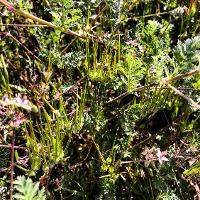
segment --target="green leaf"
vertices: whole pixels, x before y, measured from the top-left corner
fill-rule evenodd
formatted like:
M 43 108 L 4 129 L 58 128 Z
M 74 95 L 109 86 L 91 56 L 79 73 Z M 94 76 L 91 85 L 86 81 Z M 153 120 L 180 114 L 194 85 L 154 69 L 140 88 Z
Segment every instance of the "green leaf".
M 186 176 L 192 175 L 199 174 L 200 174 L 200 160 L 196 162 L 194 166 L 187 170 L 182 173 Z
M 46 198 L 44 191 L 44 187 L 42 190 L 39 190 L 39 182 L 33 183 L 33 181 L 29 178 L 26 179 L 25 176 L 18 176 L 16 180 L 14 182 L 14 188 L 16 189 L 17 193 L 14 194 L 14 199 L 25 200 L 45 200 Z

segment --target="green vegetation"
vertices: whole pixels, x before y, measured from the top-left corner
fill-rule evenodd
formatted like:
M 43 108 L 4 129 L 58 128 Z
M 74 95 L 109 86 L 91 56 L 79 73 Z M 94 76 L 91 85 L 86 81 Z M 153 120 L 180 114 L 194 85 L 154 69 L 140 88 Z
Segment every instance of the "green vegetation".
M 14 196 L 15 199 L 23 200 L 21 199 L 27 200 L 31 200 L 29 199 L 36 200 L 44 200 L 46 199 L 44 193 L 44 187 L 40 192 L 39 187 L 39 182 L 35 183 L 34 184 L 30 178 L 29 178 L 26 180 L 24 176 L 18 176 L 14 183 L 18 192 Z
M 69 0 L 49 0 L 31 1 L 26 0 L 12 1 L 0 0 L 0 199 L 97 199 L 101 200 L 124 199 L 171 200 L 200 198 L 199 180 L 200 170 L 200 59 L 200 4 L 198 0 L 177 1 L 173 0 L 156 1 L 104 0 L 83 1 Z

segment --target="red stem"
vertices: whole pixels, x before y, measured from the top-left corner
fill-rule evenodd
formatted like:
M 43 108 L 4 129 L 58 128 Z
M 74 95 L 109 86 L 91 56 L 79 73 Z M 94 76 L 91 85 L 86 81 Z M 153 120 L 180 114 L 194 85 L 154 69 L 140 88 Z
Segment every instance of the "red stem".
M 14 149 L 15 137 L 13 132 L 11 147 L 11 157 L 10 172 L 10 200 L 14 199 L 13 198 L 13 189 L 14 175 Z

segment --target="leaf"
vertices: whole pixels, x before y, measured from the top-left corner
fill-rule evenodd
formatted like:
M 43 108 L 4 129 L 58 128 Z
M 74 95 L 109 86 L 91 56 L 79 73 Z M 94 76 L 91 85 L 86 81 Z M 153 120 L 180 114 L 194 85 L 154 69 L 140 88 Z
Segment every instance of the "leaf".
M 189 169 L 183 172 L 184 175 L 187 176 L 191 175 L 200 174 L 200 160 L 198 161 L 197 161 L 195 165 Z
M 181 66 L 183 70 L 187 70 L 191 69 L 191 67 L 195 65 L 195 63 L 199 61 L 200 55 L 200 36 L 197 36 L 191 39 L 188 39 L 184 42 L 178 41 L 178 43 L 174 50 L 174 55 L 176 59 L 176 62 Z
M 26 179 L 25 176 L 18 176 L 16 180 L 14 182 L 14 187 L 18 193 L 14 194 L 14 199 L 25 200 L 45 200 L 46 198 L 44 191 L 44 187 L 42 190 L 39 190 L 39 182 L 33 183 L 33 181 L 29 178 Z

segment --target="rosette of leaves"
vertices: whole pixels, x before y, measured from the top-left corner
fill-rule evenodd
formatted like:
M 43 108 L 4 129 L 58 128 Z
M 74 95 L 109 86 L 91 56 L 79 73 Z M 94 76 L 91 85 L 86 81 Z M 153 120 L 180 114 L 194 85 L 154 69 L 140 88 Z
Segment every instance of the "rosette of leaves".
M 26 180 L 25 176 L 18 176 L 16 180 L 14 181 L 14 185 L 17 192 L 14 195 L 14 199 L 25 200 L 45 200 L 46 198 L 44 189 L 43 187 L 40 191 L 39 186 L 39 182 L 34 183 L 30 178 L 27 178 Z

